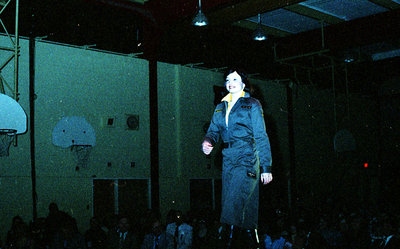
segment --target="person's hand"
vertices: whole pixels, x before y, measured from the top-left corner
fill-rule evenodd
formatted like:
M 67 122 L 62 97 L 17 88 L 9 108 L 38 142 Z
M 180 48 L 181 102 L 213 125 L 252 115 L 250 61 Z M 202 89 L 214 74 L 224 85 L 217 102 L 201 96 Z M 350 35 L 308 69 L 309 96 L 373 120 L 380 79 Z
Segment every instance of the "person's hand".
M 272 173 L 262 173 L 261 176 L 261 182 L 265 185 L 271 182 L 273 178 L 272 175 Z
M 213 149 L 213 147 L 211 143 L 209 141 L 205 140 L 204 140 L 202 144 L 202 150 L 204 154 L 209 155 Z

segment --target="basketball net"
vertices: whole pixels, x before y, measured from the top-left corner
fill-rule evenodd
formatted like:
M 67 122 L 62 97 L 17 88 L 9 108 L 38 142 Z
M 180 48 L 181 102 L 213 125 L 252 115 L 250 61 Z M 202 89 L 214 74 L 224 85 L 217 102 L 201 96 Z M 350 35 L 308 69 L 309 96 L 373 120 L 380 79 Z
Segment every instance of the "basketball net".
M 16 130 L 2 129 L 4 130 L 0 130 L 0 157 L 8 156 L 9 154 L 9 148 L 14 139 L 16 132 Z
M 90 153 L 92 149 L 92 146 L 90 145 L 75 145 L 71 146 L 71 151 L 73 151 L 76 157 L 77 161 L 76 171 L 82 168 L 86 168 L 88 164 Z

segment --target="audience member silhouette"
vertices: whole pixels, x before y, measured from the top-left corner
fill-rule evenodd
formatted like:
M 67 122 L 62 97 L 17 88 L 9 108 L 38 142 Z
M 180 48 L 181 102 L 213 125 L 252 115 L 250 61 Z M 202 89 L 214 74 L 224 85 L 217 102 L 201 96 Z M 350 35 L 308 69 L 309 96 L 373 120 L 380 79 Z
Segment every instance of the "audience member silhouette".
M 173 239 L 174 247 L 176 249 L 187 249 L 192 248 L 192 244 L 193 228 L 188 224 L 187 223 L 186 217 L 184 217 L 181 211 L 177 210 L 176 213 L 175 218 L 175 222 L 171 223 L 167 225 L 166 232 L 166 233 L 170 236 L 168 237 Z
M 46 235 L 46 240 L 48 244 L 51 244 L 54 240 L 55 235 L 60 232 L 61 228 L 67 223 L 71 222 L 73 218 L 65 212 L 60 210 L 59 209 L 57 204 L 53 202 L 49 204 L 49 212 L 47 217 L 46 218 L 46 226 L 47 230 Z
M 69 219 L 62 223 L 60 231 L 59 231 L 55 234 L 53 243 L 51 247 L 53 249 L 86 249 L 85 240 L 83 235 L 79 233 L 76 223 L 75 219 Z
M 28 227 L 27 225 L 20 216 L 14 216 L 12 220 L 12 224 L 10 229 L 7 234 L 5 246 L 6 249 L 21 249 L 28 248 L 29 244 L 28 231 Z
M 136 219 L 135 226 L 131 225 L 127 216 L 118 216 L 115 223 L 113 218 L 109 220 L 108 226 L 109 230 L 105 232 L 101 222 L 94 216 L 90 221 L 90 228 L 86 231 L 85 236 L 79 233 L 75 219 L 64 212 L 60 211 L 54 202 L 49 207 L 49 217 L 38 218 L 28 226 L 20 216 L 13 217 L 11 226 L 4 241 L 0 248 L 7 249 L 131 249 L 221 249 L 225 244 L 221 235 L 223 230 L 217 216 L 209 218 L 205 212 L 191 212 L 191 219 L 185 218 L 181 211 L 172 210 L 170 213 L 174 212 L 173 221 L 168 224 L 167 229 L 163 229 L 160 215 L 151 210 L 144 210 L 140 220 Z M 325 249 L 385 249 L 400 248 L 399 223 L 399 216 L 396 209 L 389 210 L 385 207 L 362 209 L 347 208 L 344 203 L 342 207 L 333 209 L 326 208 L 322 209 L 317 207 L 308 209 L 304 207 L 299 214 L 300 219 L 294 224 L 289 223 L 289 216 L 278 215 L 267 222 L 261 222 L 259 231 L 261 248 Z M 240 249 L 248 249 L 248 244 L 241 244 Z M 138 237 L 138 233 L 143 234 L 143 239 Z M 135 228 L 133 233 L 131 226 Z
M 110 249 L 135 249 L 139 248 L 139 244 L 137 240 L 137 237 L 131 229 L 131 226 L 129 217 L 125 215 L 121 215 L 119 218 L 118 223 L 116 229 L 111 229 L 108 234 L 107 237 L 107 248 Z
M 46 219 L 43 217 L 39 217 L 41 218 L 38 218 L 34 221 L 30 223 L 30 248 L 33 249 L 42 249 L 49 248 L 49 245 L 46 240 Z
M 174 247 L 173 243 L 172 242 L 173 240 L 168 238 L 168 236 L 164 230 L 159 219 L 153 219 L 151 227 L 151 233 L 147 233 L 144 237 L 143 243 L 142 244 L 141 249 L 173 249 Z
M 102 229 L 101 224 L 97 217 L 92 217 L 90 220 L 90 227 L 85 233 L 85 237 L 86 245 L 88 249 L 104 249 L 106 245 L 106 236 L 107 236 L 106 232 Z

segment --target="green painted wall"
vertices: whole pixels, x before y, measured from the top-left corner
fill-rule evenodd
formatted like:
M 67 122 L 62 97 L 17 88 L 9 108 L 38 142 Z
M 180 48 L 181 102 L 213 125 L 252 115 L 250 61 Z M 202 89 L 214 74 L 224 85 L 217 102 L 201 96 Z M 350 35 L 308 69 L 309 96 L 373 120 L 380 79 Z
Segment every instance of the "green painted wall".
M 109 53 L 89 51 L 79 48 L 40 42 L 36 42 L 35 92 L 37 96 L 35 103 L 35 136 L 37 188 L 37 201 L 38 217 L 46 217 L 49 202 L 56 202 L 60 209 L 67 212 L 77 219 L 79 228 L 84 231 L 92 214 L 92 177 L 111 178 L 150 178 L 149 165 L 150 165 L 148 81 L 148 65 L 147 61 Z M 10 226 L 11 218 L 16 215 L 21 215 L 26 222 L 32 219 L 32 206 L 29 132 L 18 137 L 18 146 L 10 148 L 10 157 L 0 158 L 1 169 L 0 188 L 2 204 L 1 213 L 1 226 L 6 229 L 0 231 L 4 234 Z M 96 134 L 96 145 L 92 150 L 87 168 L 76 171 L 75 167 L 77 162 L 76 155 L 69 149 L 58 147 L 52 144 L 52 131 L 57 122 L 66 116 L 84 116 L 94 129 Z M 21 98 L 19 103 L 29 115 L 29 88 L 28 41 L 21 39 L 20 73 L 19 88 Z M 140 130 L 128 130 L 126 123 L 127 114 L 140 115 Z M 107 118 L 115 118 L 115 124 L 112 128 L 106 127 L 103 121 Z M 131 168 L 131 162 L 135 162 L 135 167 Z M 112 166 L 108 167 L 107 162 L 111 162 Z
M 11 145 L 9 157 L 4 158 L 0 156 L 0 218 L 0 226 L 4 227 L 0 231 L 1 238 L 4 243 L 5 235 L 10 227 L 12 217 L 19 214 L 24 220 L 29 221 L 32 216 L 32 200 L 30 162 L 30 149 L 29 140 L 27 135 L 22 135 L 18 137 L 18 147 Z M 29 114 L 29 92 L 28 85 L 29 79 L 28 68 L 28 42 L 21 38 L 20 43 L 21 51 L 20 49 L 19 66 L 19 90 L 20 94 L 19 98 L 19 102 L 25 111 Z M 13 60 L 0 72 L 10 86 L 13 86 L 13 76 L 14 72 L 13 67 Z M 0 46 L 5 47 L 11 47 L 10 42 L 8 38 L 0 35 Z M 7 57 L 11 56 L 10 52 L 0 51 L 0 60 L 2 64 Z M 6 93 L 11 94 L 10 89 L 6 88 Z
M 159 121 L 160 171 L 160 202 L 164 218 L 170 208 L 186 211 L 190 208 L 190 188 L 189 184 L 191 178 L 220 178 L 220 171 L 214 167 L 207 169 L 207 165 L 211 159 L 207 159 L 201 151 L 201 144 L 204 136 L 203 125 L 210 120 L 214 109 L 214 100 L 213 85 L 221 85 L 223 82 L 221 73 L 162 63 L 158 63 L 158 70 Z
M 36 64 L 35 91 L 37 96 L 35 118 L 35 136 L 38 206 L 38 217 L 46 216 L 48 204 L 53 201 L 58 203 L 59 208 L 76 217 L 80 231 L 86 230 L 92 211 L 92 180 L 94 176 L 100 178 L 150 178 L 149 83 L 148 61 L 126 56 L 43 42 L 36 42 Z M 222 73 L 177 65 L 158 63 L 159 157 L 160 206 L 163 218 L 171 208 L 187 211 L 190 206 L 190 178 L 220 178 L 220 171 L 215 162 L 215 153 L 209 160 L 201 153 L 201 144 L 204 134 L 203 125 L 210 120 L 215 107 L 213 85 L 223 86 Z M 333 138 L 335 131 L 332 95 L 330 91 L 318 91 L 310 87 L 301 86 L 294 97 L 296 163 L 299 194 L 315 192 L 323 196 L 335 182 L 336 175 L 327 181 L 330 174 L 337 171 L 336 155 L 333 151 Z M 12 216 L 21 215 L 26 222 L 32 219 L 32 210 L 29 133 L 18 137 L 18 146 L 10 148 L 10 157 L 0 158 L 0 222 L 2 239 L 9 228 Z M 274 180 L 271 188 L 277 189 L 281 196 L 287 196 L 287 174 L 289 163 L 286 82 L 250 79 L 256 90 L 255 94 L 263 104 L 267 128 L 273 146 Z M 75 171 L 76 159 L 71 150 L 57 147 L 52 144 L 52 130 L 59 120 L 66 116 L 84 116 L 96 132 L 96 144 L 91 153 L 88 168 Z M 351 117 L 347 128 L 353 132 L 361 155 L 374 155 L 376 136 L 370 136 L 376 128 L 374 103 L 366 102 L 361 96 L 351 96 L 350 109 Z M 28 41 L 21 38 L 20 75 L 20 104 L 29 115 L 29 88 Z M 140 115 L 140 127 L 138 131 L 126 130 L 126 114 Z M 342 128 L 343 106 L 343 96 L 338 95 L 337 126 Z M 108 118 L 115 118 L 114 128 L 105 127 L 103 121 Z M 2 73 L 9 77 L 11 70 L 6 67 Z M 6 56 L 0 51 L 0 59 Z M 135 167 L 131 169 L 131 162 L 135 162 Z M 6 41 L 2 37 L 0 45 Z M 310 194 L 303 198 L 310 199 Z M 107 167 L 109 161 L 113 166 Z

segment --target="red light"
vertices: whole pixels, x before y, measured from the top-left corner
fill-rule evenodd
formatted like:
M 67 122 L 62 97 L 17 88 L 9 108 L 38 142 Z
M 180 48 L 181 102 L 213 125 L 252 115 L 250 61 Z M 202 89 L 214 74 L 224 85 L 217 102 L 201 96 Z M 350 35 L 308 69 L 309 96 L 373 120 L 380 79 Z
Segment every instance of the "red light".
M 368 168 L 368 163 L 364 163 L 364 168 Z

